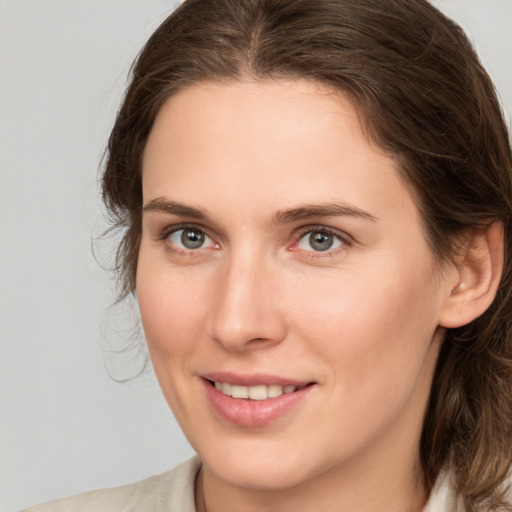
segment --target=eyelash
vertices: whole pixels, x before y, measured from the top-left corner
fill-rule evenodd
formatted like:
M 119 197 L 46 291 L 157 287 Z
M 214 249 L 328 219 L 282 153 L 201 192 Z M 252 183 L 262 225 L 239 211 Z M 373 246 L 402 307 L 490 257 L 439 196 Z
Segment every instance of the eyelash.
M 303 250 L 304 253 L 308 253 L 306 257 L 313 258 L 320 258 L 331 257 L 336 254 L 353 245 L 353 239 L 345 233 L 323 225 L 313 225 L 311 226 L 306 226 L 300 229 L 296 236 L 294 245 L 297 245 L 306 235 L 310 235 L 314 233 L 320 233 L 329 235 L 333 237 L 341 243 L 341 246 L 323 251 Z M 294 250 L 301 250 L 299 249 L 291 249 Z
M 158 237 L 158 240 L 165 241 L 172 235 L 177 232 L 190 230 L 191 231 L 196 231 L 202 233 L 212 241 L 215 239 L 208 234 L 208 230 L 203 227 L 197 225 L 191 224 L 180 224 L 167 227 L 162 232 Z M 195 249 L 197 250 L 192 249 L 180 248 L 170 243 L 170 241 L 166 244 L 168 250 L 178 255 L 191 256 L 196 254 L 194 253 L 198 253 L 201 248 Z
M 307 257 L 312 258 L 323 258 L 331 256 L 346 248 L 351 246 L 353 242 L 352 238 L 345 233 L 323 225 L 312 225 L 304 227 L 297 231 L 294 237 L 294 241 L 290 250 L 295 251 L 300 251 L 307 253 Z M 325 251 L 305 250 L 294 248 L 307 234 L 320 233 L 330 235 L 340 242 L 342 246 L 332 249 L 326 249 Z M 168 227 L 162 231 L 157 240 L 165 241 L 174 233 L 184 230 L 196 231 L 200 232 L 213 241 L 214 237 L 210 236 L 207 229 L 201 226 L 193 224 L 181 224 Z M 179 248 L 169 242 L 167 245 L 168 249 L 174 253 L 182 255 L 189 256 L 199 251 L 202 247 L 195 249 L 186 249 Z

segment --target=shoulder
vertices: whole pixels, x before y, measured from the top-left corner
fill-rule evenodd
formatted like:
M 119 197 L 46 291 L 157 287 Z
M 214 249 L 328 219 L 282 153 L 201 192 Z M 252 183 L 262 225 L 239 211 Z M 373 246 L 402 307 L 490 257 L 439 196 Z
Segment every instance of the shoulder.
M 201 464 L 198 457 L 194 457 L 172 470 L 129 485 L 107 489 L 92 491 L 29 508 L 23 512 L 86 512 L 98 510 L 105 512 L 195 512 L 194 499 L 194 483 Z
M 442 471 L 433 489 L 423 512 L 467 512 L 467 511 L 461 499 L 456 495 L 451 474 L 447 471 Z M 512 472 L 509 479 L 505 482 L 504 487 L 509 490 L 506 494 L 506 499 L 510 502 L 512 502 Z

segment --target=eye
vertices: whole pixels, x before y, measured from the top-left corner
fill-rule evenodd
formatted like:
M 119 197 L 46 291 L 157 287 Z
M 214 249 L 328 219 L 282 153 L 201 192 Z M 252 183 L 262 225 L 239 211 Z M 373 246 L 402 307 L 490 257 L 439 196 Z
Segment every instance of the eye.
M 345 240 L 339 235 L 325 228 L 317 228 L 319 229 L 310 230 L 302 235 L 298 242 L 297 247 L 298 249 L 307 251 L 324 252 L 330 250 L 336 249 L 346 244 Z
M 205 234 L 205 232 L 198 228 L 194 227 L 187 227 L 172 231 L 168 236 L 168 239 L 172 245 L 179 249 L 194 250 L 209 247 L 214 247 L 215 245 L 212 239 Z

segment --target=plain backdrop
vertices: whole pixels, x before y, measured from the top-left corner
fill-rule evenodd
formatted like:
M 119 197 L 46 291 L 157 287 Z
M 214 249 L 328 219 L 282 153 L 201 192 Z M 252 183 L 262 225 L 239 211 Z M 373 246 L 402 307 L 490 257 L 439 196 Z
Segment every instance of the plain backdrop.
M 19 510 L 25 506 L 95 488 L 124 484 L 169 469 L 193 453 L 168 409 L 150 368 L 137 378 L 121 384 L 115 381 L 137 373 L 144 356 L 135 350 L 115 354 L 136 330 L 136 308 L 108 308 L 114 299 L 112 280 L 92 255 L 91 244 L 99 260 L 106 261 L 113 247 L 113 240 L 95 240 L 105 228 L 98 197 L 97 174 L 104 145 L 124 88 L 129 66 L 147 37 L 173 8 L 176 2 L 160 0 L 0 0 L 0 512 Z M 512 0 L 436 0 L 438 5 L 467 29 L 498 88 L 508 117 L 512 111 Z

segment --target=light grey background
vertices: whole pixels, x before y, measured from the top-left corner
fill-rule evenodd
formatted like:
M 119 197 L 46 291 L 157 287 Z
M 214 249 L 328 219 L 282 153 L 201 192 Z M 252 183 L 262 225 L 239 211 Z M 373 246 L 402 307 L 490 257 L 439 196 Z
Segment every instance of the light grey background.
M 28 505 L 90 489 L 127 483 L 167 469 L 188 457 L 192 452 L 166 406 L 151 371 L 122 385 L 112 380 L 106 371 L 120 378 L 137 371 L 136 351 L 112 358 L 104 347 L 119 348 L 137 319 L 126 309 L 107 309 L 113 300 L 112 282 L 91 255 L 91 239 L 105 228 L 100 211 L 96 181 L 100 157 L 124 88 L 128 67 L 146 38 L 171 10 L 176 2 L 160 0 L 0 0 L 0 512 L 14 511 Z M 512 0 L 437 0 L 438 5 L 467 29 L 496 83 L 509 116 L 512 111 Z M 103 241 L 95 246 L 103 260 L 113 245 Z

